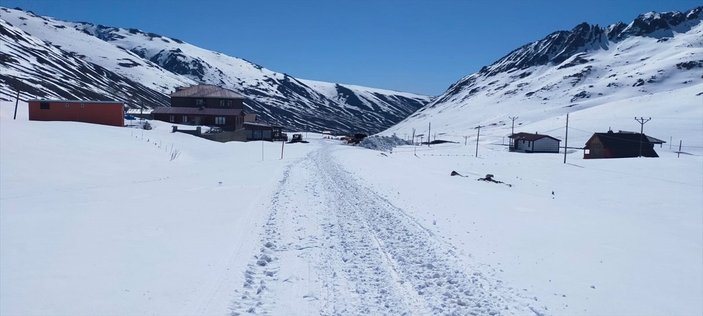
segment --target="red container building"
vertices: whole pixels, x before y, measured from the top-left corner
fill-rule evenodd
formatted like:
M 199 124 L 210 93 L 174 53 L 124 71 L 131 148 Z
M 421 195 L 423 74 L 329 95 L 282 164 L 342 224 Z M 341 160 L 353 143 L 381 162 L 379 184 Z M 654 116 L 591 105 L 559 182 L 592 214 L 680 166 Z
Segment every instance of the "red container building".
M 73 121 L 124 127 L 124 103 L 113 101 L 91 101 L 69 100 L 28 100 L 29 114 L 29 120 L 40 121 Z

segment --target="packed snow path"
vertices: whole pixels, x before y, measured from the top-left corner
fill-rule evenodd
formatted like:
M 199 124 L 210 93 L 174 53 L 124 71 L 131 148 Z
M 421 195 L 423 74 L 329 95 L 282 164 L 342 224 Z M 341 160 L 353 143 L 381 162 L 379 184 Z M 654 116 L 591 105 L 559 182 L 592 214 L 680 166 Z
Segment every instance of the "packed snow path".
M 542 314 L 541 309 L 532 306 L 498 281 L 467 268 L 455 255 L 453 248 L 379 194 L 361 184 L 335 161 L 331 153 L 333 146 L 327 144 L 303 159 L 293 163 L 287 168 L 272 201 L 270 215 L 265 225 L 260 248 L 245 271 L 245 282 L 234 301 L 233 315 L 252 314 L 393 315 L 427 315 L 448 314 L 453 315 Z

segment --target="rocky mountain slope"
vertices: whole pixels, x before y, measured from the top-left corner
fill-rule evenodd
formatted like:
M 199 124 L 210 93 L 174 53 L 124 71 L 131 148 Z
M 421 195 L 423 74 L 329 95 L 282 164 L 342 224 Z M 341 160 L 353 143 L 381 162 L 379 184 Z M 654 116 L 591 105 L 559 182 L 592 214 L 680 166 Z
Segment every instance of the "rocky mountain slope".
M 401 120 L 430 101 L 429 97 L 414 94 L 350 85 L 304 80 L 270 70 L 242 59 L 197 47 L 180 40 L 134 29 L 117 28 L 91 24 L 67 22 L 15 9 L 0 8 L 0 42 L 4 47 L 0 72 L 0 97 L 8 100 L 14 98 L 14 90 L 18 88 L 30 97 L 112 99 L 126 102 L 131 107 L 151 107 L 168 105 L 168 95 L 175 87 L 199 83 L 215 84 L 231 89 L 248 97 L 247 106 L 266 120 L 292 129 L 327 130 L 342 132 L 377 132 Z
M 661 93 L 671 94 L 669 103 L 660 105 L 675 113 L 683 101 L 703 104 L 703 6 L 685 12 L 645 13 L 628 24 L 618 23 L 605 27 L 583 23 L 568 31 L 555 32 L 538 41 L 524 45 L 476 73 L 466 76 L 454 84 L 442 95 L 385 133 L 409 134 L 413 128 L 426 131 L 429 122 L 435 131 L 459 135 L 474 135 L 476 126 L 481 125 L 503 134 L 510 131 L 510 116 L 519 116 L 521 124 L 529 124 L 598 106 L 615 104 L 620 101 L 636 98 L 648 98 Z M 631 115 L 646 115 L 652 108 L 644 108 Z

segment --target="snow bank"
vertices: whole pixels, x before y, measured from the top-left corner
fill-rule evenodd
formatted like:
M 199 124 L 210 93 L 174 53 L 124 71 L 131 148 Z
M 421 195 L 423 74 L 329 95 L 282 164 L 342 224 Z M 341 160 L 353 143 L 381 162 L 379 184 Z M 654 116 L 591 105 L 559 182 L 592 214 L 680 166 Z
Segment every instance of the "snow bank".
M 389 136 L 379 136 L 375 135 L 366 138 L 359 143 L 359 146 L 369 149 L 381 151 L 391 151 L 393 147 L 404 145 L 410 145 L 410 142 L 407 141 L 400 138 L 395 135 Z
M 0 315 L 225 315 L 234 299 L 233 292 L 243 284 L 245 266 L 254 252 L 259 229 L 268 212 L 267 205 L 285 166 L 316 146 L 285 146 L 285 158 L 280 160 L 281 144 L 268 142 L 218 143 L 181 133 L 171 133 L 171 124 L 151 120 L 154 130 L 113 127 L 73 122 L 40 122 L 27 120 L 27 103 L 20 103 L 17 120 L 12 120 L 15 102 L 0 102 Z M 171 159 L 173 151 L 181 153 L 177 159 Z

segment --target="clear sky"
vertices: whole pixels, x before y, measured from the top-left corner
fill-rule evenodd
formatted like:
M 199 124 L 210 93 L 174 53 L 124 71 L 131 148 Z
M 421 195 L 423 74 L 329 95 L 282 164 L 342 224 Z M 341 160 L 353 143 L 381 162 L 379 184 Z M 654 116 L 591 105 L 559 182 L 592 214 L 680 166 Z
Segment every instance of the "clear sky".
M 698 0 L 590 0 L 586 1 L 508 0 L 423 0 L 253 0 L 247 1 L 201 0 L 0 0 L 0 5 L 7 7 L 20 7 L 38 14 L 71 21 L 82 21 L 111 26 L 140 29 L 179 39 L 204 48 L 243 58 L 275 71 L 287 73 L 298 78 L 353 84 L 439 96 L 450 85 L 462 77 L 475 72 L 522 45 L 539 39 L 556 30 L 569 30 L 581 22 L 606 25 L 621 21 L 627 23 L 642 13 L 649 11 L 684 11 L 703 4 Z

